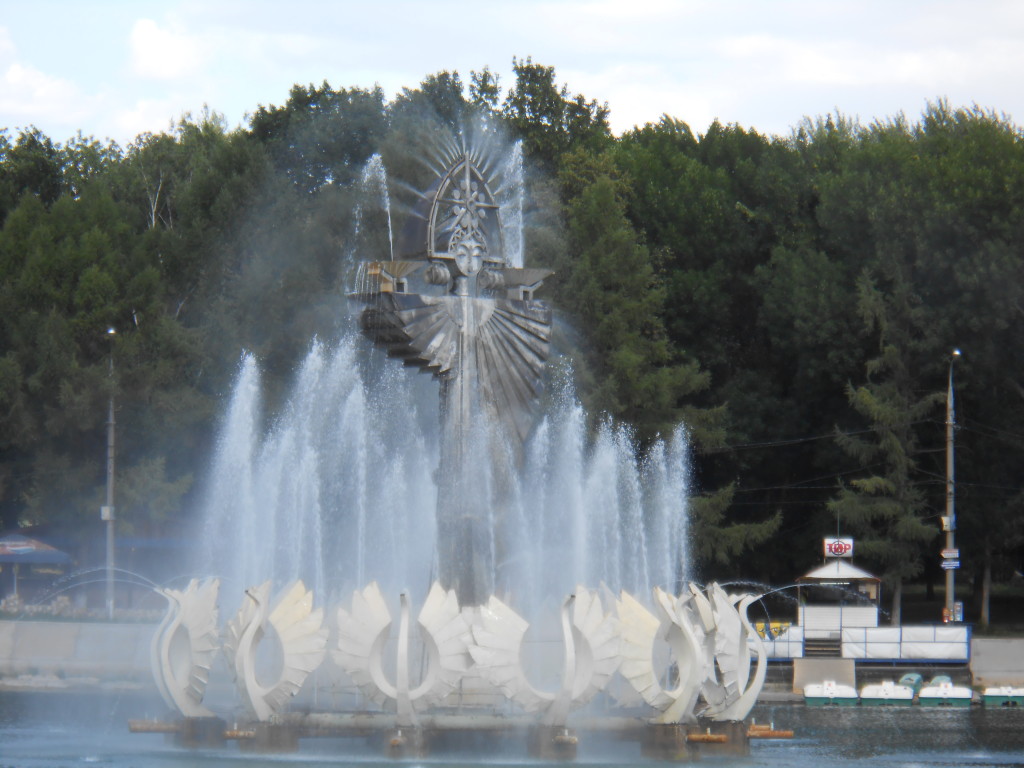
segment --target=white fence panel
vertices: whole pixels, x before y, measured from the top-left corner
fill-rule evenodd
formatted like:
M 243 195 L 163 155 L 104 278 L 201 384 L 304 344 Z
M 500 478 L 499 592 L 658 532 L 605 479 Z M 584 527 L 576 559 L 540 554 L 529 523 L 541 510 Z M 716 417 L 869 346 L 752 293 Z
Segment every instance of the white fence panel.
M 901 643 L 901 627 L 873 627 L 865 629 L 867 642 L 892 643 Z
M 903 642 L 933 642 L 935 639 L 935 626 L 917 626 L 909 625 L 903 627 Z
M 864 642 L 850 641 L 842 643 L 842 654 L 843 658 L 861 659 L 866 658 L 867 648 Z
M 864 645 L 867 641 L 866 632 L 866 628 L 860 627 L 846 627 L 842 629 L 841 638 L 842 644 L 853 643 Z
M 883 659 L 887 660 L 900 658 L 901 647 L 901 643 L 869 642 L 866 647 L 865 658 L 872 659 Z
M 931 642 L 912 643 L 904 642 L 901 647 L 901 659 L 922 659 L 931 660 L 966 661 L 969 657 L 969 643 L 953 643 Z
M 861 659 L 964 661 L 969 659 L 969 628 L 965 626 L 921 625 L 909 625 L 901 627 L 844 627 L 841 634 L 843 657 Z
M 969 638 L 967 626 L 935 626 L 935 642 L 958 643 L 967 643 Z
M 797 625 L 788 627 L 772 640 L 762 640 L 769 658 L 778 659 L 803 658 L 803 643 L 804 637 L 803 628 Z

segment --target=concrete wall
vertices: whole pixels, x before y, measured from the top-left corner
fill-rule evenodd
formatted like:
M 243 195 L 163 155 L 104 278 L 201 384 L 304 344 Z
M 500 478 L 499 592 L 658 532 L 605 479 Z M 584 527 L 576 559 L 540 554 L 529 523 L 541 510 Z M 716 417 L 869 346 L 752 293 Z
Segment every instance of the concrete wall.
M 970 666 L 975 685 L 995 686 L 1004 685 L 1024 686 L 1024 638 L 983 638 L 973 637 L 971 645 L 972 650 Z
M 130 681 L 141 682 L 150 680 L 149 649 L 156 624 L 121 624 L 33 621 L 0 621 L 0 680 L 23 677 L 94 678 L 104 681 Z
M 830 658 L 799 658 L 793 660 L 793 680 L 792 689 L 794 693 L 802 693 L 805 685 L 831 680 L 845 685 L 856 686 L 856 680 L 855 663 L 853 659 Z

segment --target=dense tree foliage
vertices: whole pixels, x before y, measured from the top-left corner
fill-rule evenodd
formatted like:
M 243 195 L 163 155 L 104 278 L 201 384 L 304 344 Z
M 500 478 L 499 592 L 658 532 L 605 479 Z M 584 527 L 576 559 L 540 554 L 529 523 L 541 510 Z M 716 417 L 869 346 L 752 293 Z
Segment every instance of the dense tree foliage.
M 1020 569 L 1024 530 L 1024 489 L 1016 472 L 1024 442 L 1024 134 L 998 114 L 936 102 L 914 123 L 902 115 L 864 127 L 838 114 L 804 120 L 785 138 L 715 121 L 702 135 L 672 116 L 613 138 L 606 106 L 570 92 L 548 66 L 514 60 L 514 82 L 505 90 L 492 71 L 436 73 L 388 102 L 380 89 L 295 85 L 282 106 L 258 106 L 247 127 L 229 131 L 215 112 L 186 116 L 168 133 L 141 136 L 125 148 L 78 135 L 62 145 L 30 126 L 0 136 L 0 528 L 47 524 L 83 541 L 97 534 L 106 406 L 115 397 L 119 429 L 118 524 L 124 532 L 171 534 L 193 502 L 213 437 L 210 429 L 243 348 L 259 354 L 271 389 L 283 387 L 310 337 L 335 334 L 352 278 L 346 253 L 386 254 L 390 245 L 368 219 L 366 163 L 380 153 L 393 177 L 416 189 L 429 181 L 433 150 L 453 134 L 523 142 L 527 174 L 527 262 L 556 269 L 546 292 L 570 327 L 581 395 L 593 413 L 631 423 L 643 443 L 686 421 L 694 443 L 694 536 L 702 577 L 738 574 L 782 584 L 816 562 L 822 537 L 838 528 L 857 536 L 860 562 L 886 577 L 898 613 L 900 584 L 938 577 L 939 518 L 944 507 L 943 407 L 951 348 L 964 349 L 957 370 L 959 540 L 969 572 L 983 587 Z M 403 186 L 390 189 L 401 209 Z

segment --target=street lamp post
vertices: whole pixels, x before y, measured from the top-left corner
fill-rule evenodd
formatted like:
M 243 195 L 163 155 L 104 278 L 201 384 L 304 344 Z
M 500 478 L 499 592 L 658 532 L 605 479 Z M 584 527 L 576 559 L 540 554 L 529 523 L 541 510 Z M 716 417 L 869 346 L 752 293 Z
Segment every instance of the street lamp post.
M 954 364 L 961 355 L 960 349 L 954 349 L 950 357 L 946 408 L 946 513 L 943 526 L 946 532 L 946 552 L 944 552 L 944 560 L 955 552 L 955 533 L 956 525 L 955 510 L 954 433 L 955 421 L 953 375 Z M 946 575 L 944 621 L 954 621 L 955 587 L 955 567 L 950 562 L 946 567 Z
M 107 425 L 106 490 L 106 503 L 101 509 L 101 519 L 106 524 L 106 606 L 107 618 L 112 620 L 114 615 L 114 570 L 115 566 L 114 545 L 114 526 L 115 522 L 114 493 L 115 449 L 115 421 L 113 369 L 113 338 L 116 332 L 111 326 L 107 332 L 111 342 L 111 348 L 109 362 L 110 390 Z

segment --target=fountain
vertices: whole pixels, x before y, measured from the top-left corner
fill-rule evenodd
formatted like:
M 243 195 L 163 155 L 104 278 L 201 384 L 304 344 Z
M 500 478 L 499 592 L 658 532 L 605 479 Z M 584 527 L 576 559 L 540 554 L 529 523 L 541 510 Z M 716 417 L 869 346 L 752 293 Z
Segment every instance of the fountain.
M 358 333 L 348 333 L 333 347 L 315 341 L 297 376 L 294 395 L 269 430 L 263 431 L 258 367 L 251 357 L 243 358 L 215 462 L 203 539 L 209 548 L 197 571 L 215 576 L 166 593 L 169 609 L 153 640 L 153 667 L 158 690 L 179 719 L 173 727 L 182 744 L 207 744 L 237 738 L 247 748 L 284 752 L 296 748 L 300 737 L 382 735 L 390 755 L 421 755 L 439 741 L 524 732 L 534 756 L 560 759 L 575 756 L 579 733 L 634 737 L 653 758 L 690 759 L 697 750 L 747 751 L 746 718 L 764 681 L 766 654 L 746 615 L 754 595 L 730 595 L 715 584 L 703 589 L 685 581 L 686 436 L 682 427 L 639 460 L 629 430 L 606 423 L 589 439 L 582 410 L 567 383 L 556 387 L 545 416 L 535 414 L 551 349 L 552 311 L 536 297 L 550 271 L 522 265 L 521 158 L 453 143 L 433 186 L 422 195 L 397 241 L 381 259 L 362 262 L 352 298 L 363 304 Z M 203 701 L 220 649 L 241 701 L 240 727 L 231 728 Z M 324 681 L 345 699 L 343 708 L 288 712 L 293 696 Z M 438 382 L 440 405 L 433 407 L 429 381 L 382 361 L 367 342 Z M 242 603 L 218 635 L 218 604 L 222 582 Z M 377 158 L 368 173 L 379 199 L 388 201 L 383 166 Z M 396 618 L 386 596 L 399 596 Z

